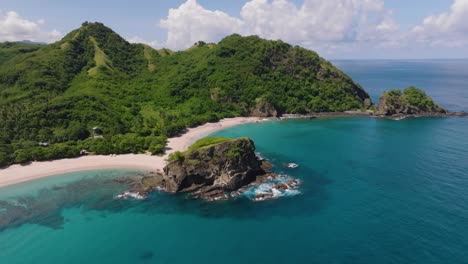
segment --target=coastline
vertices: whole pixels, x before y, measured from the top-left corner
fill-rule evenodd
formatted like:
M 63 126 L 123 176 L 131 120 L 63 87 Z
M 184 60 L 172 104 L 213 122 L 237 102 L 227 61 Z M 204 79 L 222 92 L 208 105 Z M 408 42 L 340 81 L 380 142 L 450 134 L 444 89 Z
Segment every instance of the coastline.
M 226 118 L 214 123 L 208 123 L 194 128 L 190 128 L 183 134 L 169 139 L 166 148 L 166 152 L 164 156 L 153 156 L 145 154 L 100 155 L 90 156 L 85 156 L 74 158 L 48 161 L 32 162 L 26 165 L 15 164 L 5 168 L 0 168 L 0 188 L 7 186 L 41 178 L 62 174 L 81 171 L 105 169 L 132 169 L 153 172 L 161 171 L 166 164 L 167 157 L 172 153 L 178 151 L 184 151 L 197 140 L 224 129 L 235 126 L 249 123 L 260 122 L 271 119 L 271 118 L 251 117 L 236 117 L 234 118 Z M 414 114 L 389 116 L 375 115 L 367 111 L 347 111 L 343 112 L 314 113 L 305 115 L 297 114 L 285 114 L 279 118 L 272 118 L 279 120 L 302 118 L 306 119 L 325 118 L 348 117 L 368 117 L 394 119 L 398 120 L 409 117 L 467 117 L 468 113 L 464 112 L 432 113 Z
M 68 159 L 63 159 L 48 161 L 35 162 L 25 165 L 15 164 L 0 170 L 0 188 L 3 187 L 28 181 L 55 175 L 80 171 L 104 169 L 132 169 L 150 171 L 155 171 L 162 170 L 166 163 L 165 159 L 172 153 L 176 151 L 184 151 L 193 143 L 197 140 L 218 131 L 234 126 L 266 120 L 264 118 L 250 117 L 236 117 L 223 119 L 215 123 L 209 123 L 193 128 L 188 129 L 186 133 L 169 139 L 166 149 L 166 154 L 163 156 L 152 156 L 144 154 L 128 154 L 103 156 L 105 155 L 85 156 Z
M 468 112 L 448 112 L 444 113 L 432 112 L 426 112 L 415 114 L 404 114 L 384 115 L 370 111 L 362 111 L 359 110 L 355 111 L 333 112 L 322 112 L 306 114 L 284 114 L 278 119 L 304 119 L 327 118 L 331 118 L 354 117 L 369 117 L 391 119 L 418 118 L 423 117 L 441 117 L 445 118 L 454 117 L 468 117 Z

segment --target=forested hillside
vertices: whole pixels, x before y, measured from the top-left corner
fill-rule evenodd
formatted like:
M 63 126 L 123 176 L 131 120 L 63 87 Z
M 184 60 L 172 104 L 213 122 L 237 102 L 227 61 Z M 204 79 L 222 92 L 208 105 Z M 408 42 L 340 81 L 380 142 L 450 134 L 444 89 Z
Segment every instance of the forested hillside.
M 167 137 L 178 134 L 186 128 L 227 117 L 251 115 L 258 106 L 267 106 L 275 109 L 278 113 L 299 113 L 340 111 L 366 108 L 371 104 L 368 94 L 347 76 L 314 52 L 279 41 L 268 41 L 255 36 L 243 37 L 239 35 L 228 36 L 217 44 L 199 42 L 186 51 L 157 50 L 142 44 L 130 44 L 102 23 L 85 23 L 78 29 L 71 32 L 60 41 L 49 45 L 41 45 L 22 43 L 0 43 L 0 166 L 34 160 L 40 160 L 78 156 L 81 148 L 99 154 L 144 152 L 148 150 L 155 154 L 163 151 Z M 94 138 L 93 127 L 103 131 L 102 136 Z

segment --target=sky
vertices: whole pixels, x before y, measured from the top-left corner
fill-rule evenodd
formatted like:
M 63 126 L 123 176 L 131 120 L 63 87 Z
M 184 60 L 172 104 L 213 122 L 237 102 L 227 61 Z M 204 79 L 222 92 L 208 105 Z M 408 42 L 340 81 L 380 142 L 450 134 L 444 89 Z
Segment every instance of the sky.
M 468 0 L 222 0 L 155 0 L 113 1 L 85 0 L 75 1 L 53 0 L 42 1 L 36 0 L 0 0 L 0 41 L 16 41 L 27 40 L 51 43 L 58 40 L 70 31 L 79 27 L 83 21 L 98 21 L 104 23 L 130 42 L 145 43 L 157 48 L 165 47 L 174 50 L 184 50 L 200 40 L 207 42 L 217 42 L 226 36 L 235 33 L 243 35 L 257 35 L 267 39 L 280 40 L 314 50 L 327 59 L 387 59 L 468 58 Z

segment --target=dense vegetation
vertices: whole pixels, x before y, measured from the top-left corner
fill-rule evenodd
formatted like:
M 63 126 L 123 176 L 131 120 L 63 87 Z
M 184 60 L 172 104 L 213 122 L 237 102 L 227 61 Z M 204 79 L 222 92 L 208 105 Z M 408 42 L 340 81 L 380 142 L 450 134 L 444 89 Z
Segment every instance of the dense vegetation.
M 244 138 L 239 138 L 235 139 L 222 137 L 209 137 L 198 140 L 187 149 L 187 150 L 182 152 L 178 151 L 170 154 L 167 161 L 179 161 L 184 162 L 187 164 L 195 165 L 193 164 L 201 162 L 193 157 L 198 157 L 199 153 L 201 153 L 210 148 L 216 145 L 227 142 L 233 142 L 239 140 L 247 140 L 253 144 L 250 139 L 246 137 Z M 226 153 L 226 157 L 230 158 L 234 158 L 239 157 L 242 153 L 241 149 L 235 144 L 228 148 Z
M 150 151 L 155 154 L 162 152 L 167 138 L 176 135 L 185 129 L 225 117 L 249 115 L 258 102 L 271 104 L 279 113 L 300 113 L 338 111 L 365 108 L 371 103 L 368 94 L 348 77 L 314 52 L 279 41 L 267 41 L 255 36 L 245 37 L 233 35 L 227 37 L 217 44 L 197 43 L 186 51 L 155 50 L 146 45 L 129 43 L 101 23 L 84 23 L 82 27 L 69 33 L 61 41 L 48 45 L 40 45 L 20 43 L 5 43 L 0 45 L 0 166 L 32 160 L 42 160 L 79 155 L 81 148 L 99 154 L 138 152 Z M 102 137 L 94 137 L 92 128 L 98 126 L 103 132 Z M 38 142 L 47 142 L 49 146 L 39 146 Z
M 379 111 L 384 114 L 388 115 L 397 114 L 414 114 L 426 112 L 436 112 L 443 113 L 447 111 L 438 105 L 423 91 L 415 87 L 409 87 L 401 91 L 402 90 L 395 89 L 385 92 L 382 96 L 379 101 Z
M 6 42 L 4 43 L 0 43 L 0 64 L 18 55 L 35 51 L 44 46 L 45 45 L 31 43 L 29 42 Z
M 228 138 L 222 137 L 207 137 L 196 141 L 195 143 L 190 146 L 188 150 L 190 151 L 191 150 L 198 149 L 204 147 L 206 147 L 212 145 L 217 144 L 228 141 L 233 140 Z
M 190 146 L 189 147 L 186 151 L 182 152 L 181 151 L 177 151 L 168 156 L 168 160 L 171 161 L 179 160 L 183 160 L 185 155 L 189 152 L 195 150 L 205 147 L 207 147 L 221 143 L 229 141 L 232 141 L 233 139 L 222 137 L 207 137 L 198 140 Z

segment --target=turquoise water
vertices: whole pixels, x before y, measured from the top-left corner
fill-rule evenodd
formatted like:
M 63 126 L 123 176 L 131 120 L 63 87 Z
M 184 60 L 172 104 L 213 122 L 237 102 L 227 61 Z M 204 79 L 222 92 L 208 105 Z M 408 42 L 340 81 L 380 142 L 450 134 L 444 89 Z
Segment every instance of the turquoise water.
M 0 263 L 100 263 L 370 263 L 466 263 L 468 255 L 468 118 L 425 118 L 396 121 L 368 118 L 292 120 L 243 125 L 216 133 L 228 137 L 250 136 L 255 142 L 258 150 L 275 165 L 275 170 L 301 179 L 300 195 L 263 202 L 253 202 L 247 199 L 213 203 L 190 200 L 181 195 L 155 193 L 147 200 L 114 200 L 114 196 L 127 188 L 126 178 L 140 173 L 120 170 L 83 172 L 65 176 L 53 177 L 0 189 Z M 463 109 L 468 104 L 459 97 L 442 96 L 438 100 L 447 105 L 457 105 Z M 284 169 L 281 164 L 294 161 L 300 165 L 298 169 Z M 391 86 L 394 78 L 391 74 L 387 83 L 383 78 L 382 86 Z M 466 96 L 467 90 L 459 86 L 461 97 Z M 431 88 L 431 95 L 438 96 L 437 88 Z M 366 87 L 372 95 L 378 90 Z M 361 65 L 362 72 L 371 70 Z

